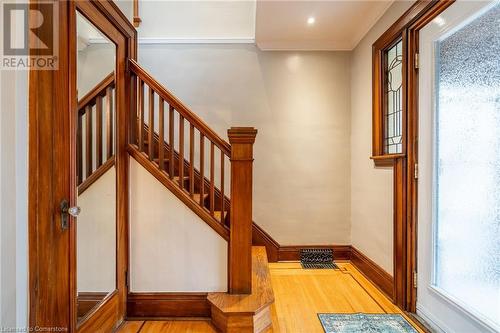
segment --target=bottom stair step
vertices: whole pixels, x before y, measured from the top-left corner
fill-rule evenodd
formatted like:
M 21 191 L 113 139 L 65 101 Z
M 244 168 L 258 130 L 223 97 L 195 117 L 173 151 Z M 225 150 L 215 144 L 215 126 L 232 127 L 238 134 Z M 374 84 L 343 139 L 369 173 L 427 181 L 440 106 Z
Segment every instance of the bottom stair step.
M 252 293 L 249 295 L 233 295 L 226 293 L 209 293 L 207 298 L 211 306 L 212 322 L 222 333 L 258 333 L 263 332 L 272 325 L 271 312 L 271 306 L 274 302 L 274 298 L 265 247 L 260 247 L 254 246 L 252 249 Z

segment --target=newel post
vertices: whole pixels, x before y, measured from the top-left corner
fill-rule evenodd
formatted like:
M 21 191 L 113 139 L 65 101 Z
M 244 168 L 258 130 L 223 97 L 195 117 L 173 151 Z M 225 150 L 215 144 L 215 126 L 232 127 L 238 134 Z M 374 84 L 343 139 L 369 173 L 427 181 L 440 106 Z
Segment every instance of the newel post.
M 250 294 L 252 287 L 252 192 L 253 182 L 252 178 L 253 174 L 253 146 L 257 132 L 257 130 L 251 127 L 233 127 L 228 130 L 228 135 L 231 146 L 231 185 L 230 228 L 229 253 L 229 293 L 234 294 Z

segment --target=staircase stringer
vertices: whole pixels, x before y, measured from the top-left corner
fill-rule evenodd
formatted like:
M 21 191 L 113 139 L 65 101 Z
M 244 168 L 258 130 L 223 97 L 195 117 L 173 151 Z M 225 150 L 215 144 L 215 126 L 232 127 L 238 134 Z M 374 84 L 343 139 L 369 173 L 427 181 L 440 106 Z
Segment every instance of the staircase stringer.
M 148 158 L 144 153 L 139 151 L 137 147 L 129 144 L 128 149 L 129 154 L 143 167 L 187 206 L 204 221 L 216 232 L 227 241 L 229 241 L 229 228 L 218 221 L 209 214 L 211 213 L 201 206 L 179 187 L 179 185 L 175 181 L 171 179 L 167 173 L 159 169 L 157 165 Z

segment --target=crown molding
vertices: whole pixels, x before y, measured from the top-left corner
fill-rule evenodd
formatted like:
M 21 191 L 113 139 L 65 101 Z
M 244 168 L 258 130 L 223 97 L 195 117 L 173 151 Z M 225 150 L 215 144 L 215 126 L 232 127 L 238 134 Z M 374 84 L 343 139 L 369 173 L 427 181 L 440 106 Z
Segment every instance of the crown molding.
M 164 38 L 160 37 L 156 38 L 150 37 L 145 37 L 143 38 L 138 38 L 138 44 L 148 45 L 163 44 L 255 44 L 255 38 Z M 108 39 L 102 38 L 89 38 L 88 41 L 91 44 L 100 44 L 109 43 Z

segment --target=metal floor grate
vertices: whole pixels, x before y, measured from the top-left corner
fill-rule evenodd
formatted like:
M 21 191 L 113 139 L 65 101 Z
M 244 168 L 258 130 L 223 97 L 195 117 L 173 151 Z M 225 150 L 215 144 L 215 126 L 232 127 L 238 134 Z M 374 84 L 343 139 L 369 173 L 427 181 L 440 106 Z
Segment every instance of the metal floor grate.
M 301 264 L 304 269 L 338 269 L 337 265 L 333 261 L 333 249 L 300 249 L 300 260 Z

